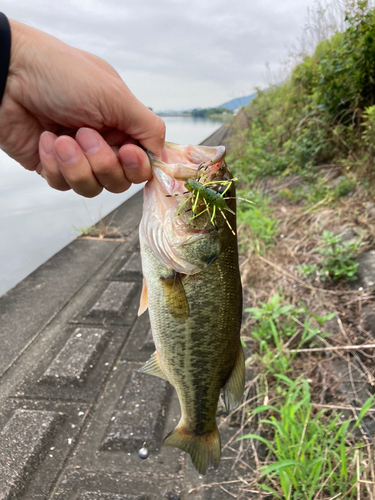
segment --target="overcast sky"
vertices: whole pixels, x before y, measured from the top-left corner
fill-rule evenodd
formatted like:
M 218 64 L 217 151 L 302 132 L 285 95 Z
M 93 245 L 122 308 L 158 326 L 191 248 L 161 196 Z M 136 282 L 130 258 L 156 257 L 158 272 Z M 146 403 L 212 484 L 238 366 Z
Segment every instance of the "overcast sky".
M 288 48 L 300 35 L 305 22 L 308 7 L 314 5 L 313 0 L 88 0 L 1 0 L 0 8 L 9 17 L 22 21 L 51 34 L 71 45 L 91 52 L 104 58 L 113 65 L 134 93 L 142 102 L 156 110 L 213 107 L 233 98 L 252 93 L 256 86 L 266 86 L 266 62 L 276 74 L 288 54 Z

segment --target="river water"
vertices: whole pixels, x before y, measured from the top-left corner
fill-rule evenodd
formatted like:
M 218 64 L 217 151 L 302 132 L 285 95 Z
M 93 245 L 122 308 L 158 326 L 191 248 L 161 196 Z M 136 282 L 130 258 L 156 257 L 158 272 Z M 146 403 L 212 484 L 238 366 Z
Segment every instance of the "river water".
M 43 179 L 33 172 L 28 172 L 1 151 L 0 152 L 0 296 L 11 288 L 79 235 L 80 228 L 89 227 L 113 210 L 143 187 L 133 185 L 127 193 L 115 194 L 104 191 L 98 196 L 92 199 L 84 198 L 71 191 L 61 192 L 51 189 Z M 223 122 L 182 117 L 164 117 L 167 127 L 167 141 L 183 144 L 199 144 L 221 126 Z

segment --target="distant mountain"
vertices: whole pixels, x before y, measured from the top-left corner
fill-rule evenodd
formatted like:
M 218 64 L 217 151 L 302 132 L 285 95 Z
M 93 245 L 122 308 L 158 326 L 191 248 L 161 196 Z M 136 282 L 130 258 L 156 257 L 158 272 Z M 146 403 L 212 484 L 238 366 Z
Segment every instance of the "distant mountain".
M 214 107 L 219 108 L 225 107 L 232 112 L 240 107 L 245 106 L 255 97 L 256 97 L 256 93 L 246 96 L 241 97 L 232 99 L 232 100 L 219 105 Z M 193 109 L 189 109 L 185 110 L 167 110 L 157 111 L 157 114 L 168 115 L 181 114 L 185 113 L 189 113 L 193 111 Z M 203 108 L 197 107 L 199 108 L 193 108 L 199 110 Z
M 228 109 L 232 111 L 240 107 L 246 106 L 252 99 L 256 97 L 256 93 L 252 93 L 254 94 L 233 99 L 229 101 L 219 105 L 218 108 L 223 107 Z

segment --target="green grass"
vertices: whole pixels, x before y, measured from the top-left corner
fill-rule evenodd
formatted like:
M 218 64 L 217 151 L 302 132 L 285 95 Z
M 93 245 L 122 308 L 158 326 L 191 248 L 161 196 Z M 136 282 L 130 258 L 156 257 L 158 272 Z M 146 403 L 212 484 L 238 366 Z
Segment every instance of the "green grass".
M 258 307 L 252 307 L 245 310 L 255 322 L 250 334 L 258 343 L 257 356 L 258 360 L 264 368 L 264 375 L 276 375 L 280 374 L 285 375 L 291 371 L 298 349 L 307 344 L 312 345 L 314 337 L 328 336 L 321 331 L 321 325 L 335 316 L 334 312 L 323 316 L 308 311 L 305 305 L 301 302 L 299 307 L 287 303 L 281 292 L 272 296 L 267 303 L 261 302 Z M 291 342 L 294 348 L 294 352 L 289 351 Z
M 261 434 L 248 433 L 240 439 L 251 439 L 259 441 L 266 451 L 265 463 L 258 469 L 259 477 L 258 487 L 281 500 L 307 500 L 340 498 L 344 496 L 349 499 L 356 498 L 358 482 L 368 463 L 368 448 L 356 440 L 352 432 L 360 426 L 361 420 L 374 403 L 375 395 L 368 399 L 364 404 L 356 420 L 344 418 L 340 411 L 326 408 L 319 411 L 313 406 L 309 383 L 303 376 L 295 377 L 295 364 L 299 348 L 314 345 L 314 339 L 329 336 L 321 331 L 321 326 L 327 321 L 333 318 L 335 314 L 318 315 L 309 311 L 301 300 L 298 306 L 288 303 L 281 290 L 265 302 L 260 302 L 258 306 L 246 309 L 252 320 L 251 336 L 258 343 L 252 347 L 254 351 L 251 361 L 257 360 L 258 385 L 261 393 L 267 393 L 267 401 L 271 399 L 275 403 L 262 405 L 250 411 L 250 415 L 261 415 L 259 422 Z
M 349 281 L 357 279 L 358 262 L 356 260 L 359 250 L 364 243 L 359 239 L 355 239 L 348 241 L 342 241 L 342 235 L 335 235 L 331 232 L 327 231 L 323 231 L 321 242 L 322 246 L 315 249 L 314 252 L 321 254 L 323 258 L 318 264 L 308 264 L 297 267 L 305 274 L 311 276 L 318 276 L 320 281 L 324 281 L 329 277 L 335 281 L 342 279 Z
M 372 200 L 375 193 L 374 171 L 375 145 L 375 9 L 369 9 L 366 2 L 353 2 L 346 20 L 346 30 L 319 44 L 312 56 L 306 56 L 283 83 L 258 92 L 256 98 L 243 110 L 249 127 L 233 137 L 232 165 L 245 191 L 238 195 L 255 201 L 254 207 L 239 202 L 238 216 L 243 249 L 258 253 L 277 263 L 277 246 L 274 260 L 272 254 L 282 223 L 274 214 L 271 197 L 254 192 L 253 187 L 271 176 L 280 181 L 281 189 L 275 194 L 285 200 L 284 205 L 297 212 L 296 206 L 303 205 L 302 216 L 325 207 L 336 209 L 336 215 L 343 213 L 344 197 L 353 195 L 353 210 L 359 210 L 360 202 Z M 352 431 L 360 425 L 360 420 L 374 403 L 374 397 L 366 401 L 358 419 L 349 420 L 331 407 L 318 412 L 312 401 L 320 384 L 320 370 L 326 373 L 319 354 L 309 353 L 298 354 L 298 349 L 313 346 L 323 335 L 321 325 L 335 315 L 315 315 L 301 302 L 296 305 L 289 303 L 280 291 L 265 302 L 256 304 L 246 311 L 251 315 L 252 356 L 247 361 L 253 365 L 259 390 L 258 395 L 273 403 L 255 408 L 252 413 L 260 417 L 261 435 L 248 434 L 242 439 L 256 439 L 269 454 L 259 472 L 259 486 L 273 498 L 289 500 L 312 500 L 370 498 L 369 490 L 373 485 L 358 482 L 361 478 L 374 480 L 370 469 L 366 470 L 374 450 L 365 438 L 357 443 Z M 346 242 L 332 232 L 324 231 L 315 251 L 315 262 L 301 268 L 303 272 L 324 281 L 354 280 L 358 266 L 356 259 L 363 244 L 360 238 Z M 296 232 L 309 237 L 317 231 L 310 219 L 297 216 L 298 227 Z M 334 387 L 323 389 L 324 402 L 335 396 Z M 294 187 L 288 182 L 289 176 L 298 177 L 300 184 Z M 290 286 L 288 296 L 294 296 L 302 289 Z M 274 187 L 279 183 L 272 179 L 271 183 Z
M 375 65 L 375 9 L 368 8 L 366 2 L 353 2 L 351 15 L 347 17 L 347 29 L 342 33 L 336 33 L 333 37 L 318 44 L 313 55 L 305 57 L 303 61 L 294 68 L 289 77 L 281 85 L 271 86 L 265 91 L 258 91 L 257 95 L 244 110 L 249 124 L 247 129 L 239 131 L 233 140 L 234 148 L 232 154 L 234 166 L 238 176 L 250 185 L 252 181 L 272 176 L 282 177 L 292 173 L 307 177 L 310 185 L 322 166 L 333 165 L 340 168 L 342 179 L 334 188 L 326 180 L 317 178 L 318 186 L 310 192 L 316 201 L 330 195 L 335 199 L 348 195 L 355 187 L 357 175 L 362 180 L 368 176 L 373 179 L 373 160 L 375 153 L 375 90 L 373 69 Z
M 79 228 L 73 225 L 73 229 L 78 232 L 82 235 L 88 235 L 93 231 L 93 227 L 81 227 Z
M 282 395 L 281 402 L 276 406 L 272 405 L 260 406 L 253 410 L 253 414 L 267 413 L 270 417 L 260 420 L 267 434 L 273 433 L 269 439 L 255 434 L 248 434 L 239 439 L 254 439 L 260 441 L 268 449 L 270 465 L 261 466 L 260 475 L 266 482 L 258 485 L 263 489 L 273 494 L 277 499 L 298 500 L 314 500 L 322 492 L 329 498 L 339 498 L 345 494 L 348 499 L 356 497 L 357 471 L 355 464 L 357 450 L 352 431 L 360 425 L 360 421 L 374 402 L 374 397 L 369 398 L 364 405 L 356 421 L 345 420 L 340 413 L 324 409 L 316 413 L 312 405 L 309 385 L 306 380 L 300 379 L 294 381 L 283 375 L 276 375 Z
M 278 232 L 279 221 L 273 216 L 273 212 L 270 206 L 270 198 L 254 191 L 239 191 L 238 196 L 254 202 L 250 203 L 244 201 L 238 200 L 238 207 L 237 212 L 238 224 L 242 226 L 243 231 L 241 241 L 244 246 L 259 253 L 263 254 L 266 248 L 272 246 L 275 242 L 275 238 Z

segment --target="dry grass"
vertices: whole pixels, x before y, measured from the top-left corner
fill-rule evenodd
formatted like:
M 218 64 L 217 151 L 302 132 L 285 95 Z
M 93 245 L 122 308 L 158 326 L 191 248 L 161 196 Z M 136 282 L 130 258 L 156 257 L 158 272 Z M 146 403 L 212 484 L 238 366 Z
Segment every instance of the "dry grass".
M 109 220 L 108 217 L 102 218 L 92 227 L 81 231 L 80 239 L 91 239 L 100 240 L 111 239 L 115 239 L 119 241 L 125 241 L 124 235 L 120 231 L 117 227 L 113 226 L 113 221 L 116 213 L 115 211 Z

